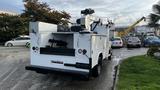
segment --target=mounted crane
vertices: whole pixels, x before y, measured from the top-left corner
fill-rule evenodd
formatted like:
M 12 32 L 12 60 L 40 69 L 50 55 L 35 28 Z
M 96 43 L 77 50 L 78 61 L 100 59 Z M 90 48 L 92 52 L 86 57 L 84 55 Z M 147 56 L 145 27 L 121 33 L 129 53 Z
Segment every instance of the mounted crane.
M 122 31 L 118 32 L 118 36 L 123 37 L 127 35 L 128 33 L 132 31 L 134 27 L 142 21 L 144 21 L 142 20 L 146 21 L 146 19 L 147 18 L 143 17 L 137 21 L 126 29 Z

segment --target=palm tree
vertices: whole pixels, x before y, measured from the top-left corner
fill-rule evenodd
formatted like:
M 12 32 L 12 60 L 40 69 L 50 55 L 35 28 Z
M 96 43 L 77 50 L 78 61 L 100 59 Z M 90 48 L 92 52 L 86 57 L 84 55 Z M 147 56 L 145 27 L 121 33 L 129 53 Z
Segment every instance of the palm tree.
M 158 30 L 160 25 L 159 25 L 158 21 L 159 23 L 160 17 L 160 3 L 156 3 L 158 4 L 153 5 L 153 14 L 152 12 L 149 16 L 150 19 L 148 24 L 149 26 L 150 27 L 155 28 L 153 29 Z

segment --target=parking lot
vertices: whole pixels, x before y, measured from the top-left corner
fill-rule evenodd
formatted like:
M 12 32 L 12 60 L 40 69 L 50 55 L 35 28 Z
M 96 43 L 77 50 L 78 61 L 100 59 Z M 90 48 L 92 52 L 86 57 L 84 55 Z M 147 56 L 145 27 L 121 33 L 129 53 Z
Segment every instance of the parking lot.
M 140 55 L 141 55 L 145 54 L 147 50 L 146 48 L 130 49 L 129 50 L 125 48 L 118 49 L 114 49 L 113 52 L 113 57 L 112 61 L 107 61 L 107 59 L 104 63 L 102 74 L 97 78 L 92 78 L 91 80 L 87 81 L 83 80 L 80 76 L 71 75 L 67 75 L 64 73 L 53 74 L 49 74 L 45 75 L 36 73 L 31 71 L 26 71 L 25 68 L 26 65 L 29 65 L 29 60 L 30 56 L 29 53 L 29 49 L 22 47 L 14 47 L 8 48 L 4 47 L 0 47 L 0 89 L 5 90 L 51 90 L 49 89 L 56 90 L 62 89 L 67 90 L 111 90 L 111 89 L 113 85 L 114 69 L 115 65 L 117 65 L 119 61 L 131 56 Z

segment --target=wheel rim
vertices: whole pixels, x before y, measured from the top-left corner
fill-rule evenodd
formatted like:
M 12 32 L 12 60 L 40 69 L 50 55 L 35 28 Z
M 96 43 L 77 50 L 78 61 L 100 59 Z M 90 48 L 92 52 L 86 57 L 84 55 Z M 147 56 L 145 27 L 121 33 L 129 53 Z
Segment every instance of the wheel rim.
M 30 48 L 30 42 L 28 45 L 28 48 Z
M 13 45 L 10 43 L 8 43 L 7 46 L 10 47 Z
M 26 46 L 28 49 L 30 47 L 30 43 L 27 43 Z

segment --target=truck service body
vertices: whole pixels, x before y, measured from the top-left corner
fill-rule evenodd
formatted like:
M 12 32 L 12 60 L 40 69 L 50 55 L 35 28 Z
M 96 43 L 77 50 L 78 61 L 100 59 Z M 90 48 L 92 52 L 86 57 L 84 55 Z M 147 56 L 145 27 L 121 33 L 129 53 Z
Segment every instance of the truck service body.
M 100 72 L 102 61 L 106 58 L 111 57 L 111 44 L 109 40 L 109 31 L 110 27 L 107 26 L 109 25 L 103 24 L 102 25 L 102 21 L 99 19 L 93 18 L 92 14 L 85 14 L 79 19 L 80 21 L 81 22 L 74 26 L 71 26 L 71 29 L 67 32 L 63 32 L 58 30 L 57 25 L 37 21 L 35 22 L 30 22 L 30 30 L 31 46 L 30 50 L 31 54 L 31 59 L 30 64 L 32 65 L 26 66 L 26 70 L 30 70 L 35 71 L 39 73 L 49 73 L 53 71 L 57 71 L 66 72 L 84 75 L 89 75 L 93 74 L 93 76 L 97 76 L 101 73 Z

